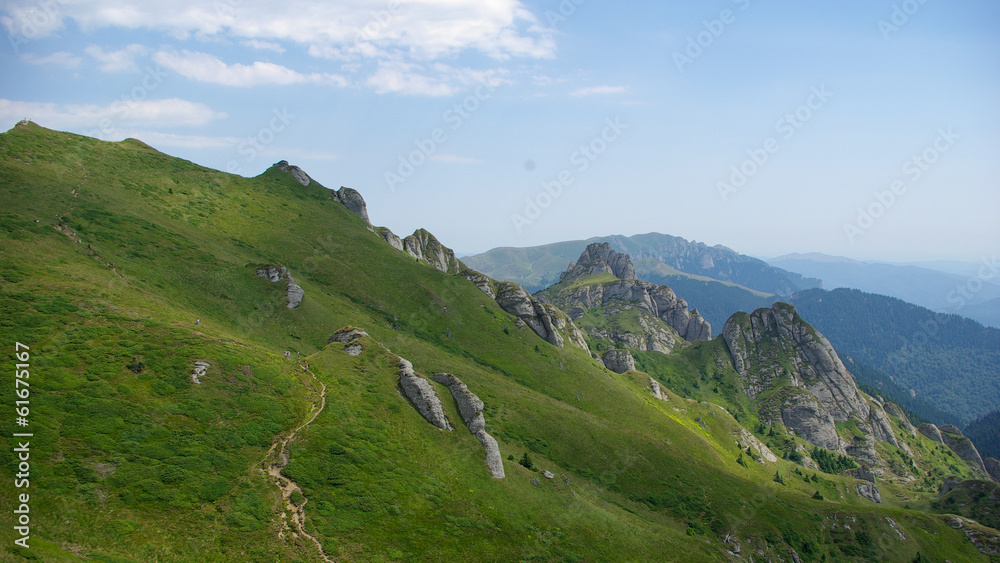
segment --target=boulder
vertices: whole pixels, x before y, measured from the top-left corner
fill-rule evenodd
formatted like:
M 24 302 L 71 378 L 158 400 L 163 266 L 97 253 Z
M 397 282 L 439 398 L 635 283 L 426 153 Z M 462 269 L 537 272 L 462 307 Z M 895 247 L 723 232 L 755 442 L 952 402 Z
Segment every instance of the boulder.
M 452 427 L 445 414 L 439 399 L 431 384 L 425 379 L 414 373 L 412 364 L 403 358 L 399 358 L 400 377 L 399 386 L 402 395 L 408 399 L 414 407 L 427 421 L 441 429 L 451 431 Z
M 857 484 L 857 491 L 860 496 L 869 500 L 875 503 L 881 503 L 881 496 L 878 487 L 873 483 L 865 482 Z
M 302 302 L 304 295 L 304 290 L 293 281 L 289 281 L 286 287 L 287 308 L 292 309 L 297 308 Z
M 602 359 L 605 366 L 609 369 L 619 374 L 627 372 L 635 369 L 635 360 L 628 350 L 613 349 L 608 351 L 603 354 Z

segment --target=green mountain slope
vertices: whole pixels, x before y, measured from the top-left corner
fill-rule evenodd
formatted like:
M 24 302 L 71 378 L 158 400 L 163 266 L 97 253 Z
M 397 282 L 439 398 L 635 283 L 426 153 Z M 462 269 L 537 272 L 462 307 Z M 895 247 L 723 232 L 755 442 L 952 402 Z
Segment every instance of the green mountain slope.
M 733 550 L 804 561 L 882 559 L 911 562 L 918 552 L 937 560 L 988 560 L 943 517 L 905 507 L 930 493 L 887 485 L 880 506 L 857 496 L 854 476 L 828 473 L 811 481 L 795 460 L 743 464 L 742 426 L 724 408 L 666 393 L 664 401 L 651 396 L 645 374 L 609 372 L 577 346 L 553 347 L 463 276 L 445 273 L 395 248 L 329 190 L 274 167 L 250 180 L 214 171 L 157 152 L 138 141 L 107 143 L 24 124 L 0 135 L 0 245 L 2 258 L 0 341 L 8 351 L 4 372 L 13 373 L 15 342 L 30 346 L 30 410 L 24 428 L 5 417 L 1 445 L 9 453 L 20 444 L 12 433 L 30 431 L 30 549 L 14 546 L 21 532 L 6 526 L 0 560 L 80 561 L 567 560 L 655 560 L 726 561 Z M 483 401 L 486 429 L 499 443 L 507 477 L 495 480 L 484 463 L 484 452 L 445 386 L 430 381 L 454 430 L 432 427 L 399 392 L 399 356 L 411 361 L 418 374 L 454 373 Z M 305 294 L 300 306 L 288 308 L 285 278 L 274 283 L 256 274 L 262 265 L 283 266 Z M 329 336 L 346 324 L 368 332 L 349 349 Z M 19 502 L 9 492 L 0 496 L 0 509 L 11 515 Z M 10 453 L 2 477 L 12 484 L 19 469 Z M 698 370 L 709 368 L 692 354 L 676 360 Z M 13 376 L 3 401 L 15 404 Z M 849 516 L 858 526 L 832 526 Z

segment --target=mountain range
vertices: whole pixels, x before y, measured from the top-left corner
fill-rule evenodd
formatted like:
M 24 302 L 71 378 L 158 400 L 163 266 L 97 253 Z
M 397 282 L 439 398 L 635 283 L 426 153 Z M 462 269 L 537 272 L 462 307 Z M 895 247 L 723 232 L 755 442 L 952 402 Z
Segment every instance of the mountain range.
M 231 175 L 162 154 L 134 138 L 113 144 L 23 123 L 0 136 L 0 329 L 23 414 L 5 419 L 4 450 L 31 454 L 3 465 L 0 472 L 22 495 L 0 494 L 0 509 L 19 516 L 21 525 L 6 527 L 4 560 L 76 561 L 595 560 L 796 561 L 988 561 L 1000 553 L 1000 532 L 990 527 L 997 461 L 983 457 L 955 425 L 911 422 L 899 406 L 862 390 L 833 345 L 793 304 L 780 302 L 729 316 L 716 330 L 678 290 L 642 278 L 632 257 L 598 241 L 583 245 L 540 292 L 476 269 L 423 228 L 405 237 L 371 224 L 361 191 L 328 188 L 285 160 L 252 179 Z M 671 264 L 731 278 L 714 281 L 794 292 L 809 281 L 715 247 L 688 245 L 684 260 Z

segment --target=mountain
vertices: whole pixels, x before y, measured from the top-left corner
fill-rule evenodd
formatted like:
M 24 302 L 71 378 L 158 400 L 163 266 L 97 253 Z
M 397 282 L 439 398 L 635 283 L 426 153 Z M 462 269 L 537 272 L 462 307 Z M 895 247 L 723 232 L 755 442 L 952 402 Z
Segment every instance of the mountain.
M 984 457 L 990 457 L 1000 459 L 1000 411 L 995 410 L 972 421 L 963 429 L 963 433 L 973 442 Z
M 799 292 L 790 299 L 801 315 L 829 338 L 838 351 L 889 376 L 892 382 L 933 406 L 950 414 L 964 424 L 995 409 L 1000 402 L 1000 330 L 983 326 L 974 321 L 957 316 L 939 313 L 893 298 L 850 289 L 814 290 Z
M 762 261 L 736 252 L 721 245 L 711 246 L 664 234 L 650 233 L 625 237 L 620 235 L 593 238 L 582 241 L 570 241 L 529 248 L 498 248 L 463 259 L 469 266 L 495 278 L 519 283 L 530 291 L 538 291 L 558 282 L 559 274 L 592 242 L 608 242 L 613 250 L 629 255 L 636 262 L 649 258 L 653 259 L 680 272 L 740 285 L 752 290 L 769 294 L 788 295 L 802 289 L 820 287 L 819 280 L 813 280 L 773 267 Z
M 900 265 L 872 262 L 864 262 L 815 253 L 811 254 L 792 254 L 767 260 L 771 265 L 804 275 L 822 279 L 824 288 L 854 288 L 865 292 L 891 296 L 935 311 L 959 314 L 979 321 L 988 326 L 1000 327 L 1000 270 L 996 264 L 987 260 L 972 269 L 973 275 L 963 275 L 948 273 L 912 265 Z
M 633 361 L 640 370 L 613 371 L 590 355 L 602 343 L 557 306 L 530 295 L 523 287 L 470 270 L 444 243 L 422 229 L 405 238 L 370 223 L 360 191 L 326 188 L 294 165 L 280 162 L 253 179 L 230 175 L 162 154 L 133 139 L 113 144 L 23 123 L 0 136 L 0 329 L 12 375 L 7 402 L 25 401 L 17 418 L 7 416 L 0 444 L 10 454 L 0 473 L 19 492 L 0 495 L 0 509 L 20 519 L 5 531 L 4 561 L 130 561 L 531 560 L 691 560 L 915 560 L 988 561 L 1000 532 L 954 517 L 931 505 L 948 475 L 967 482 L 980 473 L 949 445 L 914 431 L 887 406 L 884 410 L 898 445 L 877 440 L 873 468 L 850 460 L 869 451 L 823 450 L 780 420 L 760 417 L 761 393 L 750 399 L 748 385 L 765 377 L 761 370 L 788 369 L 766 393 L 786 393 L 794 374 L 808 391 L 824 363 L 804 338 L 812 334 L 803 320 L 744 342 L 753 359 L 738 372 L 724 339 L 686 340 L 670 354 L 617 347 L 609 360 Z M 849 446 L 875 428 L 856 409 L 834 428 Z M 611 269 L 572 280 L 581 287 L 596 277 L 613 284 L 629 271 L 622 258 L 594 256 Z M 809 392 L 832 413 L 828 399 L 819 388 Z M 684 318 L 678 297 L 670 320 Z M 657 285 L 647 295 L 670 295 Z

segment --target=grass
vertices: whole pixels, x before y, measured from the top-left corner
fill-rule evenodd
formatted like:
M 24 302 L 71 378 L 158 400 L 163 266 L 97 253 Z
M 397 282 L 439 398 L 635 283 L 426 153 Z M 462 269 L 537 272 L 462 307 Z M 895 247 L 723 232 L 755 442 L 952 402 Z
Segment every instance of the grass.
M 0 248 L 5 261 L 0 288 L 2 342 L 25 341 L 33 350 L 32 554 L 44 560 L 167 561 L 318 561 L 315 547 L 306 541 L 278 540 L 284 508 L 278 490 L 261 471 L 269 445 L 306 420 L 319 395 L 312 374 L 327 385 L 327 408 L 292 443 L 286 473 L 303 488 L 308 529 L 332 556 L 345 560 L 660 560 L 681 552 L 691 561 L 725 561 L 725 535 L 739 536 L 744 547 L 787 558 L 793 547 L 805 561 L 885 556 L 890 561 L 911 561 L 917 553 L 955 560 L 983 559 L 960 532 L 949 529 L 937 515 L 901 508 L 895 500 L 879 507 L 858 499 L 847 476 L 823 475 L 819 483 L 803 479 L 795 462 L 739 465 L 735 434 L 756 421 L 729 386 L 731 374 L 715 365 L 718 343 L 698 343 L 676 357 L 636 354 L 642 368 L 666 384 L 669 401 L 654 400 L 643 373 L 611 374 L 574 346 L 558 349 L 537 338 L 463 277 L 443 274 L 391 248 L 317 184 L 303 186 L 273 169 L 252 180 L 235 177 L 163 155 L 138 142 L 104 143 L 27 124 L 0 135 Z M 418 373 L 454 372 L 484 401 L 487 430 L 499 440 L 508 478 L 490 478 L 479 442 L 462 427 L 450 393 L 433 382 L 456 431 L 443 432 L 426 423 L 397 391 L 396 353 L 412 361 Z M 253 275 L 256 264 L 283 264 L 306 293 L 300 308 L 284 307 L 284 287 Z M 345 324 L 368 331 L 361 356 L 350 357 L 327 337 Z M 863 521 L 868 539 L 829 526 L 835 516 Z M 212 364 L 200 386 L 190 380 L 196 359 Z M 536 468 L 556 474 L 551 481 L 515 462 L 528 452 Z M 286 349 L 310 362 L 310 375 L 282 356 Z M 908 533 L 899 541 L 884 516 L 889 515 Z M 0 560 L 17 561 L 24 556 L 5 549 Z M 0 494 L 0 509 L 11 510 L 12 497 Z M 11 449 L 9 421 L 0 442 Z M 11 479 L 16 468 L 7 462 L 3 478 Z M 778 471 L 787 484 L 772 481 Z

